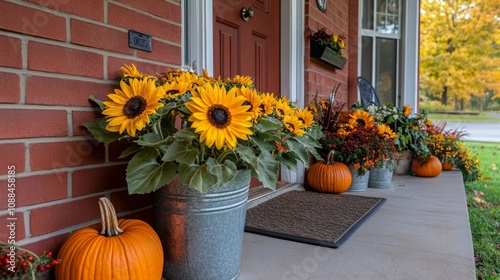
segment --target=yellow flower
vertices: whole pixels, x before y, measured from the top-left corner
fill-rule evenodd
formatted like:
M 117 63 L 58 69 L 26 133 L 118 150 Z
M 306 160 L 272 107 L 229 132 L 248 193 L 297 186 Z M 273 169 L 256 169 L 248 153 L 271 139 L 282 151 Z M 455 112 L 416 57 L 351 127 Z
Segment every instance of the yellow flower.
M 305 128 L 309 128 L 314 122 L 314 117 L 311 111 L 308 110 L 308 108 L 303 108 L 305 109 L 300 109 L 296 111 L 296 116 L 304 123 L 305 127 Z
M 298 117 L 294 115 L 287 115 L 283 117 L 283 122 L 286 128 L 291 132 L 298 136 L 301 136 L 305 134 L 304 127 L 305 127 L 304 122 L 300 121 Z
M 187 91 L 190 86 L 191 86 L 190 83 L 184 82 L 179 82 L 173 81 L 170 83 L 165 83 L 163 86 L 165 90 L 165 98 L 168 99 L 172 99 L 176 97 L 184 95 Z
M 242 95 L 246 100 L 243 105 L 250 105 L 250 107 L 249 111 L 251 112 L 253 121 L 255 122 L 262 114 L 262 107 L 261 109 L 262 100 L 255 90 L 245 86 L 242 86 L 241 89 L 235 88 L 237 87 L 234 88 L 238 95 Z
M 403 113 L 405 117 L 406 115 L 406 117 L 410 115 L 412 111 L 412 109 L 410 105 L 408 104 L 406 104 L 403 109 Z
M 273 94 L 271 93 L 265 93 L 261 95 L 262 104 L 261 102 L 261 111 L 264 116 L 267 115 L 272 114 L 275 106 L 276 106 L 277 101 Z
M 124 77 L 132 77 L 130 78 L 141 77 L 145 75 L 141 73 L 134 64 L 128 65 L 124 64 L 124 65 L 120 67 L 120 69 L 122 72 Z
M 380 124 L 378 127 L 378 131 L 379 135 L 394 139 L 398 137 L 398 135 L 392 131 L 392 130 L 388 125 L 384 124 Z
M 237 75 L 231 79 L 228 79 L 228 82 L 236 84 L 240 84 L 244 86 L 251 86 L 253 85 L 253 81 L 251 77 L 247 76 L 243 76 Z
M 203 87 L 198 87 L 198 93 L 193 93 L 191 100 L 184 105 L 193 113 L 188 120 L 192 123 L 192 127 L 195 128 L 195 133 L 200 134 L 200 141 L 205 143 L 208 147 L 212 147 L 215 143 L 216 148 L 220 150 L 226 146 L 231 149 L 237 146 L 237 138 L 248 140 L 248 136 L 254 133 L 248 128 L 252 127 L 252 115 L 249 111 L 250 105 L 243 105 L 246 99 L 242 96 L 236 96 L 234 89 L 227 92 L 224 87 L 214 86 L 207 84 Z
M 123 133 L 126 129 L 128 135 L 134 137 L 137 131 L 141 131 L 150 121 L 150 115 L 156 113 L 157 109 L 164 106 L 158 101 L 163 97 L 165 92 L 163 87 L 155 87 L 155 79 L 138 79 L 134 78 L 129 80 L 129 85 L 123 81 L 120 82 L 120 89 L 115 89 L 115 93 L 107 95 L 112 100 L 103 102 L 106 107 L 102 112 L 106 117 L 108 123 L 106 127 L 107 131 Z
M 275 107 L 277 116 L 280 118 L 283 118 L 284 116 L 293 114 L 293 110 L 290 106 L 290 104 L 288 100 L 284 97 L 283 97 L 278 100 L 277 101 Z
M 350 115 L 351 121 L 356 121 L 354 122 L 358 125 L 355 126 L 365 126 L 368 128 L 370 128 L 374 126 L 375 122 L 373 117 L 367 112 L 363 110 L 356 110 Z

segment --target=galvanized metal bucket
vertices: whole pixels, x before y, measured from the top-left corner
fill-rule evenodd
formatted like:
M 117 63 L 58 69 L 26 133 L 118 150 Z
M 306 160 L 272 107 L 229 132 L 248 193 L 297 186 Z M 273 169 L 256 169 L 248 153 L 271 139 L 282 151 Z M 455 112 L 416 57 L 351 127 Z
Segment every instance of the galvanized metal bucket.
M 384 164 L 384 166 L 380 168 L 376 168 L 371 170 L 369 176 L 368 187 L 373 188 L 383 189 L 387 189 L 391 187 L 393 174 L 393 170 L 387 167 L 387 164 Z
M 239 276 L 246 210 L 250 180 L 250 171 L 245 170 L 239 172 L 235 179 L 219 188 L 213 188 L 207 193 L 203 194 L 182 184 L 177 177 L 168 185 L 156 191 L 153 196 L 154 200 L 155 228 L 161 240 L 164 251 L 164 265 L 163 278 L 170 280 L 183 279 L 198 280 L 218 280 L 235 279 Z
M 351 185 L 348 190 L 349 191 L 353 191 L 358 192 L 367 190 L 370 171 L 366 171 L 364 175 L 360 176 L 358 176 L 358 172 L 352 165 L 348 165 L 352 175 L 352 181 Z

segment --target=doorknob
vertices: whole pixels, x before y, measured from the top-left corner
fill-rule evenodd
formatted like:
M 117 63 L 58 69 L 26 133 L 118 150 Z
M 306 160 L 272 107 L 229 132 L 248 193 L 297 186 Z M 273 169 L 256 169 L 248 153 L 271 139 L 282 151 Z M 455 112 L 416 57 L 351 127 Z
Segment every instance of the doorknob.
M 252 7 L 249 7 L 247 10 L 244 6 L 241 10 L 241 18 L 246 22 L 251 18 L 254 16 L 254 12 Z

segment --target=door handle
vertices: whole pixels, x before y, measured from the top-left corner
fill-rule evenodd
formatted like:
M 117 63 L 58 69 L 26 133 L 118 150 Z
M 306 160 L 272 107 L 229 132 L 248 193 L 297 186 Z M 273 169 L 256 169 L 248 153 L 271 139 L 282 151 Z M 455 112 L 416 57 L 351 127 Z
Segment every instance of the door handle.
M 241 18 L 246 22 L 251 18 L 254 16 L 254 12 L 252 7 L 249 7 L 247 10 L 244 6 L 241 10 Z

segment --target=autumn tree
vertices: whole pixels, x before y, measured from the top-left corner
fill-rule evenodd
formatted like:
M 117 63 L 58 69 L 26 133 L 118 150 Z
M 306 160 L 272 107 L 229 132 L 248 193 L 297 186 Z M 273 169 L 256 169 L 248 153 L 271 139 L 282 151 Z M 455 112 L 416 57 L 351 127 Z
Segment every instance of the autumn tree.
M 482 100 L 490 98 L 500 92 L 500 81 L 498 80 L 500 68 L 500 2 L 488 0 L 421 0 L 420 43 L 420 81 L 422 93 L 441 101 L 442 105 L 448 105 L 450 101 L 455 101 L 455 109 L 462 110 L 465 103 L 469 103 L 472 97 Z

